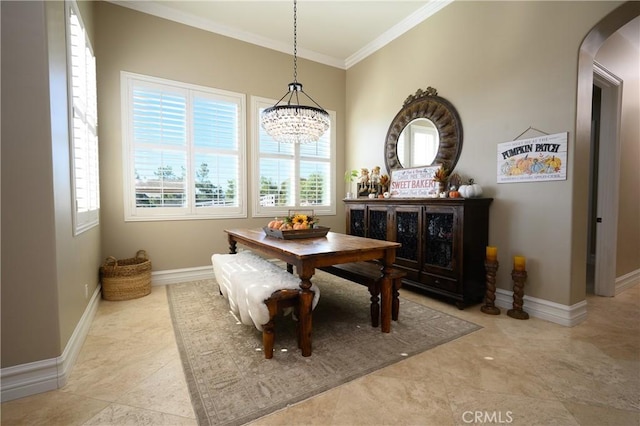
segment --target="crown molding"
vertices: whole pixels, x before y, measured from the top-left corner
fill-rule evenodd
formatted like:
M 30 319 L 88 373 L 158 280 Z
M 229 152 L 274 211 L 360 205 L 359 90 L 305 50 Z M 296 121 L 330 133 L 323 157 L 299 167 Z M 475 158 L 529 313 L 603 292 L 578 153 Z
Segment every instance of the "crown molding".
M 455 0 L 432 0 L 425 5 L 391 28 L 345 60 L 344 68 L 348 69 L 402 35 L 442 9 Z
M 195 15 L 179 11 L 163 5 L 157 2 L 145 1 L 123 0 L 106 0 L 110 3 L 148 14 L 196 28 L 207 31 L 291 55 L 293 54 L 291 44 L 284 43 L 252 33 L 240 30 L 236 28 L 220 24 L 210 20 L 199 17 Z M 345 64 L 344 60 L 303 48 L 298 48 L 296 56 L 338 68 L 345 69 Z
M 173 9 L 158 2 L 152 1 L 118 0 L 106 0 L 110 3 L 179 23 L 249 43 L 291 55 L 292 46 L 287 43 L 282 43 L 269 38 L 218 23 L 198 16 Z M 452 0 L 432 0 L 424 6 L 416 11 L 352 55 L 345 59 L 339 58 L 303 48 L 298 48 L 297 55 L 302 58 L 341 69 L 347 69 L 375 52 L 454 1 Z

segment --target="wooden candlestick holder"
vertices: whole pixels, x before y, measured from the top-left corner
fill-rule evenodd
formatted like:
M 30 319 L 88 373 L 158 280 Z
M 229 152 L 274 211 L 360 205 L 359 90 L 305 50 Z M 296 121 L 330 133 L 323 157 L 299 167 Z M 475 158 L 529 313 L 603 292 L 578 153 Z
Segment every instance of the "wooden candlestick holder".
M 486 272 L 486 287 L 484 303 L 481 307 L 481 312 L 492 315 L 499 315 L 501 312 L 499 308 L 495 306 L 496 274 L 499 264 L 498 260 L 490 260 L 486 259 L 484 264 Z
M 508 310 L 507 315 L 513 318 L 518 319 L 524 320 L 529 319 L 529 314 L 523 310 L 523 306 L 524 286 L 526 281 L 527 275 L 527 271 L 518 271 L 514 269 L 512 272 L 513 286 L 513 309 Z

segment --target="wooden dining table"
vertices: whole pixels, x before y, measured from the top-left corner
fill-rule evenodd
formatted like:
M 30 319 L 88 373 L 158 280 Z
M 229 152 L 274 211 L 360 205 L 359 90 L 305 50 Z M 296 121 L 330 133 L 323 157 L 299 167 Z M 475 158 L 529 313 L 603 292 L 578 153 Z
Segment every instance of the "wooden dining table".
M 396 249 L 400 247 L 398 243 L 360 237 L 332 232 L 328 232 L 326 236 L 300 239 L 282 239 L 266 235 L 263 229 L 227 229 L 230 253 L 236 253 L 239 244 L 281 260 L 295 267 L 300 280 L 299 315 L 300 348 L 303 356 L 310 356 L 312 352 L 312 307 L 313 293 L 310 289 L 312 284 L 311 280 L 316 268 L 344 263 L 372 260 L 380 260 L 382 276 L 380 287 L 381 317 L 381 331 L 388 334 L 391 328 L 392 306 L 392 266 L 395 260 Z

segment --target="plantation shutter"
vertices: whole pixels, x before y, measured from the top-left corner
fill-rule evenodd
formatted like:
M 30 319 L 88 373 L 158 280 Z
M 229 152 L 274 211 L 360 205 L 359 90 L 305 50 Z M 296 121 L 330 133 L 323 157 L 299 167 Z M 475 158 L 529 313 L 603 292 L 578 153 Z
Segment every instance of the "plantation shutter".
M 196 208 L 204 208 L 210 206 L 237 206 L 239 202 L 237 179 L 240 168 L 238 152 L 239 148 L 240 108 L 236 100 L 198 94 L 193 96 L 193 112 L 194 168 L 196 195 Z
M 69 46 L 71 85 L 72 127 L 72 148 L 73 192 L 75 200 L 74 219 L 74 229 L 76 234 L 90 228 L 98 223 L 99 217 L 99 167 L 98 152 L 96 70 L 95 58 L 78 14 L 74 9 L 69 8 Z
M 246 215 L 244 180 L 244 95 L 185 83 L 122 72 L 123 106 L 123 117 L 125 164 L 125 216 L 127 220 L 148 220 L 237 217 Z
M 259 166 L 259 189 L 260 205 L 268 207 L 295 207 L 296 199 L 295 195 L 299 187 L 295 177 L 296 173 L 295 145 L 290 143 L 276 142 L 260 125 L 259 136 L 259 149 L 260 153 Z
M 331 163 L 330 132 L 326 132 L 316 143 L 304 144 L 299 145 L 300 149 L 299 185 L 300 189 L 299 202 L 300 206 L 309 206 L 314 207 L 327 206 L 331 205 L 331 193 L 330 188 L 332 188 Z
M 170 90 L 150 84 L 135 83 L 133 90 L 132 112 L 136 207 L 154 207 L 187 208 L 188 194 L 186 184 L 187 162 L 187 114 L 186 93 L 176 90 Z

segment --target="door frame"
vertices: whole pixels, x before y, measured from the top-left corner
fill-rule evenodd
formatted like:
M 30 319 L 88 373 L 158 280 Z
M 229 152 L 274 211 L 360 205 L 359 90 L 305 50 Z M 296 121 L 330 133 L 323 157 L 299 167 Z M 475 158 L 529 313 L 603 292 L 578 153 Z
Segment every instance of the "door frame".
M 593 84 L 601 88 L 602 92 L 599 142 L 597 196 L 597 218 L 602 221 L 596 224 L 595 276 L 594 291 L 596 295 L 605 296 L 615 296 L 617 233 L 619 197 L 620 143 L 621 102 L 622 86 L 622 80 L 599 63 L 594 60 L 593 71 Z

